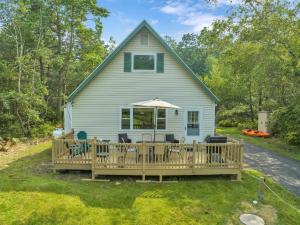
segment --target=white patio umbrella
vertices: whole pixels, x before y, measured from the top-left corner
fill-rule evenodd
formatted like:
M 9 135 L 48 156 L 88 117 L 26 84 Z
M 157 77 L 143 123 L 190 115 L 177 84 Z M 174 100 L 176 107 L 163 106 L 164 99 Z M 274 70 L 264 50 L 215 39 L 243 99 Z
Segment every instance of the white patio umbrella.
M 145 101 L 144 101 L 133 103 L 130 105 L 137 106 L 150 108 L 154 108 L 154 143 L 155 141 L 156 125 L 157 109 L 160 108 L 169 108 L 178 109 L 181 107 L 172 104 L 168 102 L 161 100 L 157 98 L 154 99 Z

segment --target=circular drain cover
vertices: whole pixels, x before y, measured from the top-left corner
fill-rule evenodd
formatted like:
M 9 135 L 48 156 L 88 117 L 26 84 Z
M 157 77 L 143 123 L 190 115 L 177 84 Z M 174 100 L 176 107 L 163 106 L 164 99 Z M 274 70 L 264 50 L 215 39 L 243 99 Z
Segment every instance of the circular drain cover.
M 265 224 L 263 219 L 262 218 L 252 214 L 242 214 L 240 217 L 240 221 L 245 225 L 263 225 Z

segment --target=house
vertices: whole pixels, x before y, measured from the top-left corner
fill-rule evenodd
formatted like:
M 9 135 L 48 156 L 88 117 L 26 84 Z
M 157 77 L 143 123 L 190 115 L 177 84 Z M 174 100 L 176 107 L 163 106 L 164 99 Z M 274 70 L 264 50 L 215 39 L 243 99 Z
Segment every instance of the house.
M 118 47 L 70 94 L 65 111 L 65 129 L 67 133 L 72 128 L 75 132 L 84 131 L 88 134 L 88 138 L 96 137 L 117 142 L 119 133 L 126 133 L 134 142 L 142 140 L 142 134 L 152 134 L 153 129 L 154 109 L 133 107 L 131 103 L 158 98 L 171 103 L 180 107 L 180 109 L 159 109 L 157 115 L 157 135 L 172 134 L 181 142 L 190 143 L 194 140 L 200 142 L 204 140 L 206 136 L 214 134 L 215 124 L 215 107 L 218 99 L 166 43 L 146 21 L 142 21 Z
M 141 176 L 143 181 L 149 176 L 158 176 L 161 182 L 164 176 L 197 175 L 213 175 L 220 174 L 235 175 L 239 181 L 241 175 L 243 156 L 243 143 L 232 139 L 226 139 L 226 143 L 210 143 L 202 142 L 206 136 L 214 134 L 215 122 L 215 107 L 218 99 L 162 39 L 147 22 L 143 21 L 70 95 L 65 110 L 65 131 L 75 130 L 75 136 L 53 139 L 52 148 L 52 161 L 54 170 L 87 170 L 92 172 L 92 180 L 98 175 L 130 175 Z M 159 142 L 155 135 L 165 138 L 166 134 L 173 134 L 181 143 Z M 174 105 L 169 108 L 149 108 L 149 102 L 159 102 L 156 98 L 163 100 L 165 105 Z M 118 143 L 118 134 L 126 133 L 133 143 Z M 85 132 L 89 135 L 77 141 L 76 136 Z M 144 141 L 144 137 L 150 135 L 150 142 Z M 154 127 L 156 127 L 156 135 L 153 134 Z

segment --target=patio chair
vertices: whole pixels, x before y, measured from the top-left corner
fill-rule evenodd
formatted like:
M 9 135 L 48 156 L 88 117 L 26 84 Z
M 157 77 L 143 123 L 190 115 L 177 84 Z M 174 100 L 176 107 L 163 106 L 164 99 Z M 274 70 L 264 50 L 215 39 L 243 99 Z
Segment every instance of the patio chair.
M 165 137 L 165 141 L 171 143 L 179 143 L 179 140 L 175 139 L 175 138 L 174 134 L 166 134 Z
M 169 160 L 175 162 L 179 160 L 180 156 L 180 152 L 181 150 L 179 146 L 175 145 L 170 145 L 168 148 L 168 152 Z M 169 143 L 174 144 L 178 144 L 179 142 L 179 140 L 175 139 L 175 138 L 174 134 L 166 134 L 165 137 L 166 142 Z
M 119 143 L 132 143 L 132 140 L 128 138 L 128 137 L 127 133 L 120 133 L 122 134 L 118 134 L 118 137 Z
M 165 153 L 165 145 L 163 144 L 155 144 L 155 158 L 156 162 L 162 162 L 164 161 Z
M 78 141 L 79 140 L 87 140 L 87 133 L 84 131 L 79 131 L 77 134 Z
M 128 146 L 124 145 L 119 145 L 121 146 L 117 147 L 118 151 L 118 155 L 117 159 L 118 163 L 120 163 L 124 164 L 125 162 L 126 155 L 128 150 Z M 128 138 L 128 137 L 127 133 L 120 133 L 122 134 L 118 134 L 118 137 L 119 143 L 125 144 L 132 143 L 132 140 Z
M 72 157 L 79 155 L 84 155 L 89 151 L 91 146 L 87 141 L 87 133 L 84 131 L 80 131 L 77 133 L 77 137 L 79 141 L 74 141 L 74 143 L 69 145 L 68 143 L 67 147 L 71 156 Z

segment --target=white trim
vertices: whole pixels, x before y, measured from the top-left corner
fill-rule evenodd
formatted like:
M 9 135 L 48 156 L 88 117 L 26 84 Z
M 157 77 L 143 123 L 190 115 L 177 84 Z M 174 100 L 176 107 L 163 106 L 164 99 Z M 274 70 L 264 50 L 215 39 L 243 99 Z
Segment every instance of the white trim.
M 139 72 L 148 73 L 146 72 L 152 73 L 156 73 L 156 67 L 157 61 L 156 63 L 157 59 L 156 59 L 157 57 L 157 53 L 150 52 L 152 53 L 146 52 L 139 53 L 137 52 L 132 52 L 131 57 L 132 57 L 131 62 L 132 62 L 131 65 L 131 71 L 134 72 Z M 147 55 L 154 56 L 154 69 L 152 70 L 135 70 L 134 67 L 134 56 L 136 55 Z
M 134 129 L 133 126 L 133 109 L 136 108 L 150 108 L 148 107 L 142 107 L 124 106 L 120 106 L 120 108 L 119 112 L 120 112 L 119 120 L 120 126 L 119 124 L 120 131 L 152 131 L 153 129 L 154 128 L 148 129 Z M 130 129 L 122 129 L 122 109 L 130 109 Z M 157 129 L 155 130 L 158 132 L 163 131 L 167 131 L 168 125 L 168 109 L 166 108 L 158 108 L 161 109 L 165 109 L 166 112 L 165 113 L 166 116 L 165 119 L 166 124 L 165 129 Z M 157 128 L 157 119 L 156 121 L 156 128 Z M 153 110 L 155 109 L 153 108 L 152 108 Z M 153 116 L 154 117 L 154 113 Z M 152 119 L 154 120 L 154 118 Z

